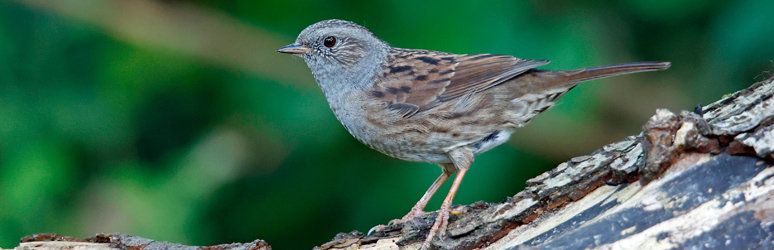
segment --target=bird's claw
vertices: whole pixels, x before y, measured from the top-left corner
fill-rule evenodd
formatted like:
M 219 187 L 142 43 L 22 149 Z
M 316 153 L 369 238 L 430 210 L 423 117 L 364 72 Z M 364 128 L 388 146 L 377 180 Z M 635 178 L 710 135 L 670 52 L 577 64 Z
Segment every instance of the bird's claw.
M 366 236 L 368 236 L 375 232 L 379 232 L 383 231 L 386 227 L 386 225 L 378 225 L 373 227 L 368 231 Z
M 450 209 L 442 207 L 439 211 L 434 223 L 429 232 L 428 235 L 421 248 L 423 250 L 430 249 L 432 242 L 436 235 L 440 238 L 444 238 L 446 235 L 446 230 L 448 225 L 448 221 L 450 216 Z
M 410 221 L 418 217 L 421 217 L 426 215 L 430 213 L 426 212 L 425 212 L 421 210 L 413 210 L 400 219 L 394 219 L 389 221 L 387 225 L 378 225 L 373 227 L 368 231 L 367 236 L 370 235 L 375 232 L 380 232 L 384 230 L 389 226 L 400 224 Z

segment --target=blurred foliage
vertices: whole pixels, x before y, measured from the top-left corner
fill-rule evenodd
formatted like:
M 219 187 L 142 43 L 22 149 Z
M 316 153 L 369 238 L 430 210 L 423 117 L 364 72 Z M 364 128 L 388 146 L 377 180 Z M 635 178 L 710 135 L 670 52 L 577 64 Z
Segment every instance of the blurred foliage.
M 706 104 L 771 75 L 774 37 L 774 2 L 754 0 L 646 0 L 440 1 L 189 1 L 18 1 L 0 1 L 0 242 L 0 247 L 14 247 L 23 235 L 50 232 L 85 238 L 99 232 L 120 232 L 196 246 L 265 239 L 276 249 L 307 249 L 325 242 L 341 231 L 364 230 L 404 215 L 441 171 L 430 164 L 405 162 L 384 156 L 356 142 L 336 121 L 302 60 L 273 52 L 289 42 L 307 25 L 335 17 L 361 23 L 394 46 L 462 53 L 500 53 L 524 58 L 553 60 L 546 69 L 566 69 L 633 61 L 672 61 L 673 67 L 668 71 L 625 76 L 583 84 L 565 97 L 558 106 L 514 134 L 510 143 L 477 157 L 454 202 L 460 205 L 482 200 L 495 203 L 523 189 L 526 180 L 574 156 L 581 155 L 640 131 L 639 127 L 659 108 L 692 110 L 697 103 Z M 447 182 L 427 208 L 437 209 L 449 186 Z

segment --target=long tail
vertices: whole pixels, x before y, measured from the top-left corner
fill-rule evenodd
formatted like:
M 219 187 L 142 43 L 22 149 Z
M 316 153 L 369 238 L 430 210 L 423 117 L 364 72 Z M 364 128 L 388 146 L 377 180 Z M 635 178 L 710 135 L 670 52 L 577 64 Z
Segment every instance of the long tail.
M 662 70 L 667 69 L 671 66 L 671 62 L 634 62 L 632 63 L 627 63 L 612 65 L 594 67 L 572 70 L 560 70 L 552 71 L 548 70 L 532 69 L 521 75 L 521 79 L 515 87 L 514 91 L 522 90 L 524 94 L 547 91 L 552 92 L 565 92 L 570 90 L 580 82 L 595 79 L 634 73 Z
M 509 100 L 514 106 L 514 117 L 517 117 L 512 122 L 518 125 L 523 125 L 529 122 L 532 118 L 554 105 L 556 101 L 573 88 L 583 81 L 626 74 L 669 69 L 671 62 L 633 62 L 614 65 L 602 66 L 573 70 L 561 70 L 555 71 L 532 69 L 517 77 L 512 83 L 509 90 L 515 95 L 513 100 Z
M 595 79 L 621 75 L 642 72 L 654 71 L 667 69 L 671 66 L 671 62 L 635 62 L 631 63 L 627 63 L 612 65 L 593 67 L 583 69 L 555 71 L 560 82 L 571 83 L 575 83 Z

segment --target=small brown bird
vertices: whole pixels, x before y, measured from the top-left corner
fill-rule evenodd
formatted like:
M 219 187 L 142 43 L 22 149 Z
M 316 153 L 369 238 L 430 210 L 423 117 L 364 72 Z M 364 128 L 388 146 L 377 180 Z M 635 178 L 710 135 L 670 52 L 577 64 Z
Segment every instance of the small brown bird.
M 549 71 L 534 68 L 550 63 L 543 60 L 527 60 L 505 55 L 485 54 L 454 54 L 425 50 L 393 48 L 363 27 L 346 20 L 326 20 L 314 24 L 303 30 L 293 44 L 280 48 L 278 52 L 298 55 L 303 58 L 326 97 L 333 112 L 349 133 L 361 142 L 382 153 L 405 160 L 440 164 L 443 171 L 410 212 L 397 222 L 405 222 L 423 214 L 426 204 L 441 185 L 454 173 L 458 173 L 422 248 L 428 247 L 437 233 L 443 238 L 448 221 L 452 200 L 475 156 L 507 141 L 514 130 L 525 125 L 536 116 L 554 105 L 557 100 L 582 81 L 625 74 L 668 69 L 670 62 L 639 62 L 572 70 Z

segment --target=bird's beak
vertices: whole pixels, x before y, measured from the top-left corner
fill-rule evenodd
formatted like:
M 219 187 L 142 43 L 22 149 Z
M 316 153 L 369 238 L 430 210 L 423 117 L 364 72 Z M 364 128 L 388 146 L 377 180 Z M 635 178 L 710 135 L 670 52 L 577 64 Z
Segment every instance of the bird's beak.
M 278 49 L 277 52 L 289 54 L 303 54 L 307 53 L 310 49 L 306 47 L 299 43 L 295 43 L 288 45 Z

